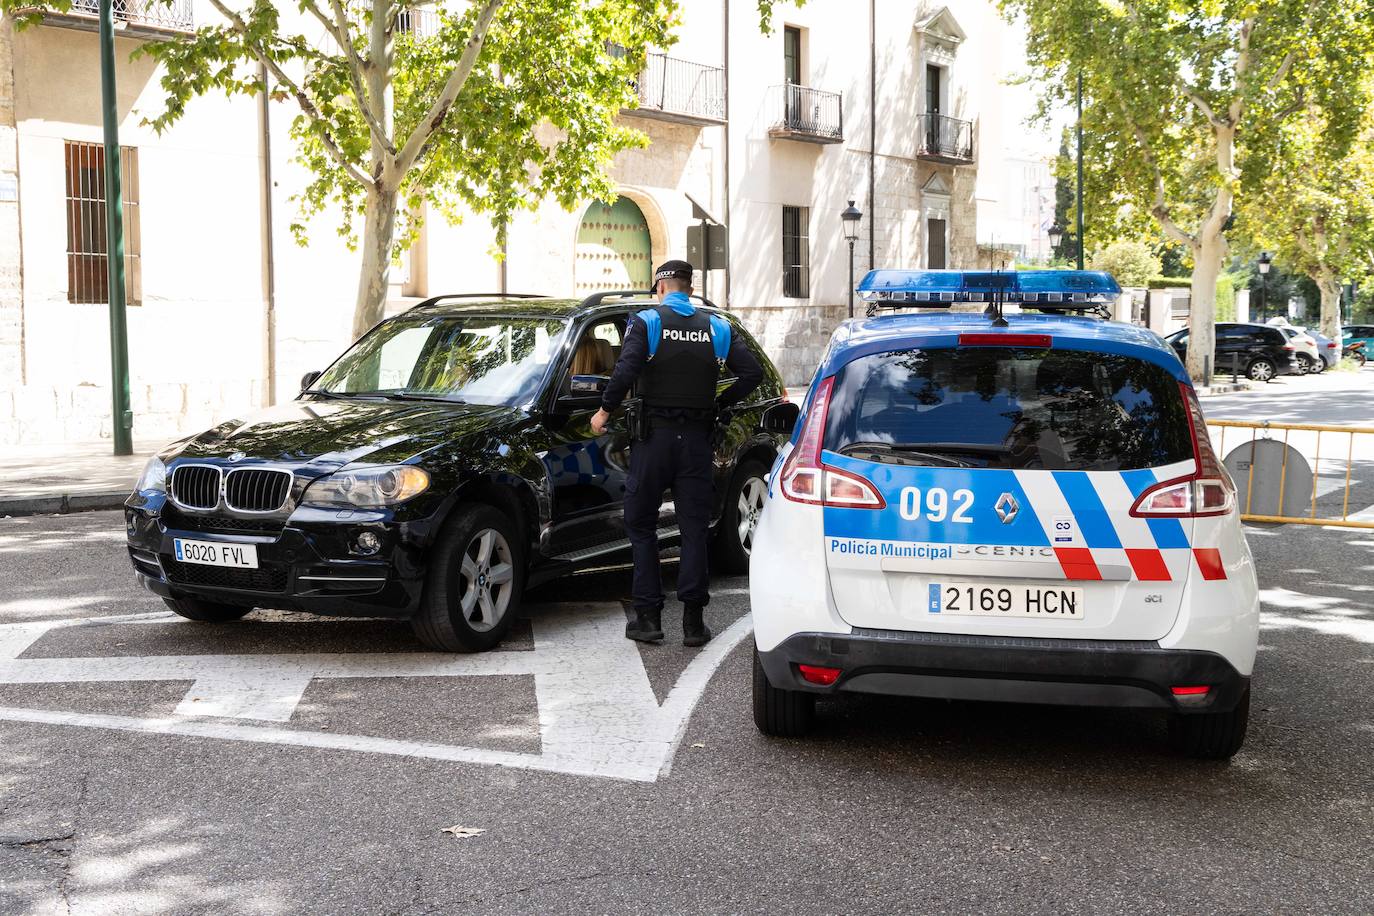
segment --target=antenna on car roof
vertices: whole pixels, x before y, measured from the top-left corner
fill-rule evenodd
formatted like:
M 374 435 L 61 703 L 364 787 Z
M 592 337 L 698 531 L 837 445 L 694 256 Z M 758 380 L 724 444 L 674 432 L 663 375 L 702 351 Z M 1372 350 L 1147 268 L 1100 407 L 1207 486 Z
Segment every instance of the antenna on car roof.
M 1003 314 L 1003 310 L 1006 294 L 1006 287 L 1000 282 L 994 282 L 991 286 L 988 304 L 983 314 L 992 319 L 991 324 L 995 327 L 1007 327 L 1008 323 Z M 998 270 L 994 273 L 1000 281 L 1002 272 Z

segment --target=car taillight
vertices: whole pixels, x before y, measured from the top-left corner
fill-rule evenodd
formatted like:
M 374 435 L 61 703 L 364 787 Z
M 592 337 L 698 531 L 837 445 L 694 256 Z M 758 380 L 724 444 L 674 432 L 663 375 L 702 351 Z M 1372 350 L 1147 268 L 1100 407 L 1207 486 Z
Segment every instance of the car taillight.
M 1335 349 L 1339 345 L 1333 341 L 1328 343 L 1324 346 L 1329 349 Z
M 820 460 L 823 434 L 834 380 L 833 376 L 823 379 L 818 385 L 796 444 L 782 468 L 780 475 L 780 488 L 785 498 L 798 502 L 847 508 L 883 509 L 887 504 L 871 482 L 858 475 L 823 465 Z
M 1286 351 L 1294 351 L 1295 349 L 1294 345 L 1290 344 L 1285 344 L 1282 348 Z
M 1195 464 L 1195 472 L 1186 477 L 1159 483 L 1143 492 L 1129 511 L 1132 516 L 1202 517 L 1228 514 L 1234 508 L 1236 491 L 1233 482 L 1213 450 L 1195 391 L 1190 385 L 1179 383 L 1189 417 Z

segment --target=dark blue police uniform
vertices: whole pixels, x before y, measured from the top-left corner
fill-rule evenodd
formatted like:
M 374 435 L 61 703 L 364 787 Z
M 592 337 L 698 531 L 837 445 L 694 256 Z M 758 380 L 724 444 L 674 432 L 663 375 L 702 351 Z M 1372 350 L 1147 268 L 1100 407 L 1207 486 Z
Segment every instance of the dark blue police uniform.
M 659 306 L 639 312 L 630 323 L 619 360 L 603 396 L 603 408 L 610 412 L 619 406 L 635 381 L 648 417 L 648 437 L 632 444 L 624 507 L 626 530 L 632 545 L 634 568 L 632 595 L 636 618 L 627 626 L 626 637 L 652 642 L 662 638 L 661 616 L 664 600 L 659 566 L 658 519 L 664 492 L 671 487 L 682 538 L 677 593 L 684 606 L 684 644 L 702 645 L 712 636 L 702 620 L 702 608 L 709 602 L 708 537 L 713 500 L 713 462 L 712 431 L 718 412 L 747 396 L 762 381 L 763 371 L 750 349 L 732 336 L 727 320 L 696 309 L 687 295 L 677 292 L 668 294 Z M 716 386 L 722 361 L 738 379 L 717 399 Z

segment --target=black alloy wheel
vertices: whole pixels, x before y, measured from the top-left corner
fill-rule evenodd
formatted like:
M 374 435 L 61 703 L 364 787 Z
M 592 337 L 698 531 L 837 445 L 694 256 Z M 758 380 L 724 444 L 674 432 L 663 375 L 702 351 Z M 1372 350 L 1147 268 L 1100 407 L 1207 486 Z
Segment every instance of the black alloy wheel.
M 725 497 L 724 506 L 714 539 L 716 570 L 731 574 L 744 574 L 748 572 L 754 535 L 767 498 L 767 469 L 760 461 L 746 460 L 738 466 Z
M 515 524 L 503 513 L 490 505 L 474 504 L 455 509 L 434 552 L 420 611 L 411 620 L 414 633 L 426 646 L 440 651 L 483 652 L 498 645 L 518 615 L 525 575 L 525 558 Z
M 1251 381 L 1266 382 L 1272 381 L 1277 374 L 1275 364 L 1267 358 L 1259 358 L 1252 361 L 1247 369 L 1247 376 Z

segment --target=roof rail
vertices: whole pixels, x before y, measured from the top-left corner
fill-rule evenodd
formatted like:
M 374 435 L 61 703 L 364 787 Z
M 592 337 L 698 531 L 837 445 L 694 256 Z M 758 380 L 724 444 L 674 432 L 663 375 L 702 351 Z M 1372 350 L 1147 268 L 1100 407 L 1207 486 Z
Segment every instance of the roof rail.
M 461 293 L 444 294 L 428 298 L 411 307 L 413 309 L 426 307 L 449 299 L 540 299 L 551 298 L 545 294 L 517 293 L 500 293 L 469 292 Z
M 957 302 L 987 302 L 990 316 L 1000 320 L 1003 304 L 1013 302 L 1028 310 L 1092 312 L 1106 317 L 1108 305 L 1122 292 L 1115 279 L 1105 272 L 1068 270 L 991 271 L 878 269 L 869 271 L 858 286 L 859 295 L 867 301 L 867 313 L 871 317 L 880 309 L 923 308 L 948 308 Z
M 599 305 L 608 299 L 627 298 L 648 298 L 655 294 L 650 290 L 614 290 L 594 293 L 584 298 L 582 302 L 583 307 L 591 307 Z M 690 293 L 690 298 L 700 301 L 708 307 L 714 309 L 719 308 L 716 304 L 703 296 Z

